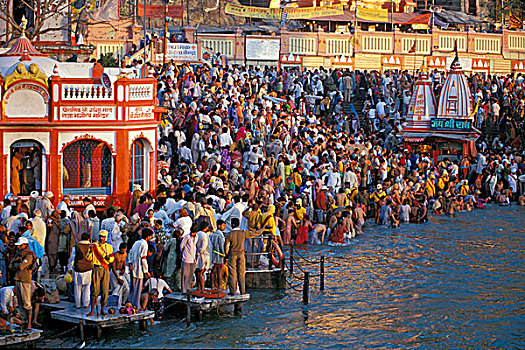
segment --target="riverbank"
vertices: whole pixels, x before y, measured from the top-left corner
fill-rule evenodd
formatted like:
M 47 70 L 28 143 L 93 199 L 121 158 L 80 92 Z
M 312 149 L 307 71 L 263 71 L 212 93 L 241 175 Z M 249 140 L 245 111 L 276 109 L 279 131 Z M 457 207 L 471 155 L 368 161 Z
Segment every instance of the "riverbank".
M 86 340 L 86 347 L 113 347 L 185 348 L 192 347 L 223 348 L 303 348 L 312 349 L 321 347 L 342 348 L 368 348 L 389 346 L 407 348 L 524 348 L 525 344 L 522 334 L 525 317 L 523 297 L 525 291 L 523 268 L 525 245 L 525 209 L 517 206 L 503 207 L 489 205 L 485 209 L 459 214 L 453 218 L 444 216 L 432 217 L 428 224 L 408 224 L 396 229 L 371 226 L 348 247 L 308 246 L 298 248 L 306 257 L 316 257 L 322 254 L 327 257 L 326 291 L 321 293 L 316 279 L 312 280 L 310 304 L 306 306 L 301 303 L 301 292 L 289 289 L 284 293 L 264 291 L 251 292 L 252 299 L 245 306 L 241 317 L 220 317 L 216 314 L 205 316 L 204 323 L 194 323 L 187 329 L 179 322 L 180 318 L 169 316 L 163 321 L 150 326 L 148 332 L 139 332 L 133 327 L 116 330 L 99 341 L 92 339 Z M 37 346 L 42 347 L 62 347 L 78 345 L 78 339 L 70 336 L 50 341 L 44 340 L 53 333 L 46 332 Z

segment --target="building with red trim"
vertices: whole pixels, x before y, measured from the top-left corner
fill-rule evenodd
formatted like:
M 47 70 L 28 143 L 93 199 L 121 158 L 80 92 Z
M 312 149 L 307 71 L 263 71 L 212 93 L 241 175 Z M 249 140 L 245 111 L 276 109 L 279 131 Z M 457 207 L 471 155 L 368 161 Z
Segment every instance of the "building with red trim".
M 0 111 L 0 147 L 2 154 L 0 169 L 0 194 L 12 193 L 18 196 L 28 196 L 32 191 L 53 192 L 56 203 L 65 195 L 70 195 L 75 203 L 79 204 L 84 196 L 92 197 L 96 206 L 103 207 L 112 199 L 118 199 L 123 207 L 128 203 L 130 191 L 137 184 L 144 190 L 154 190 L 157 134 L 162 109 L 157 107 L 156 82 L 155 78 L 131 79 L 117 69 L 106 69 L 99 64 L 58 62 L 37 51 L 23 33 L 9 51 L 0 55 L 0 93 L 2 97 L 2 107 Z

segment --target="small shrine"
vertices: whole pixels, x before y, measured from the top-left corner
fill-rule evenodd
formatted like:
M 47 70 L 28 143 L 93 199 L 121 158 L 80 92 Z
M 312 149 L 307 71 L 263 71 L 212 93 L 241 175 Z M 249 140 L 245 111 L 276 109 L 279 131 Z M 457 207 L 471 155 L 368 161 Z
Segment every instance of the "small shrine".
M 436 163 L 447 157 L 452 160 L 468 156 L 476 156 L 475 142 L 482 132 L 473 127 L 474 118 L 472 94 L 465 76 L 457 57 L 452 64 L 440 94 L 438 104 L 432 86 L 432 82 L 425 70 L 421 69 L 407 110 L 406 125 L 400 133 L 404 140 L 406 148 L 414 152 L 429 153 Z
M 41 194 L 51 191 L 54 195 L 56 205 L 64 195 L 70 195 L 74 206 L 80 204 L 83 197 L 90 197 L 97 207 L 102 208 L 111 200 L 118 199 L 124 207 L 130 198 L 130 190 L 137 186 L 146 191 L 155 189 L 155 171 L 157 131 L 163 109 L 157 107 L 156 82 L 155 78 L 129 79 L 116 68 L 104 68 L 99 64 L 58 62 L 39 52 L 23 32 L 8 52 L 0 54 L 0 92 L 2 103 L 0 114 L 0 147 L 2 154 L 0 169 L 0 193 L 24 197 L 35 191 Z

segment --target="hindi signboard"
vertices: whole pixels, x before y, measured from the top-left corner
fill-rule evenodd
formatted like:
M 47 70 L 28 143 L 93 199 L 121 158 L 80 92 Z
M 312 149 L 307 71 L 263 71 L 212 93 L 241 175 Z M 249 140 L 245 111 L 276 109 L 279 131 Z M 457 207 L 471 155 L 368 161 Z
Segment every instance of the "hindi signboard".
M 431 120 L 431 124 L 430 129 L 434 131 L 445 131 L 464 132 L 471 131 L 472 124 L 472 120 L 468 119 L 464 119 L 442 118 L 436 118 Z
M 357 6 L 357 18 L 363 20 L 371 21 L 376 22 L 388 22 L 388 10 L 384 9 L 374 9 L 366 8 L 361 6 Z
M 115 110 L 115 106 L 60 106 L 60 120 L 116 120 Z
M 198 61 L 198 55 L 197 44 L 181 43 L 168 43 L 167 46 L 166 58 L 170 60 L 172 59 L 178 61 Z
M 344 15 L 343 5 L 341 4 L 327 6 L 307 7 L 287 7 L 282 10 L 279 8 L 268 8 L 249 6 L 235 5 L 228 3 L 225 8 L 225 13 L 228 14 L 243 17 L 280 20 L 284 21 L 288 19 L 306 19 L 330 16 Z M 282 15 L 286 13 L 286 17 Z
M 20 83 L 12 86 L 4 93 L 2 105 L 6 118 L 38 118 L 47 117 L 48 113 L 49 94 L 42 86 L 30 83 Z
M 165 14 L 165 10 L 166 10 L 164 5 L 146 5 L 146 17 L 151 18 L 164 18 Z M 167 11 L 167 16 L 172 18 L 179 19 L 183 19 L 183 6 L 179 5 L 169 5 Z M 144 4 L 137 4 L 137 17 L 144 17 Z
M 139 106 L 137 107 L 129 107 L 128 112 L 128 120 L 143 120 L 152 119 L 154 118 L 153 107 L 154 106 Z
M 268 8 L 249 6 L 235 5 L 228 3 L 225 8 L 225 13 L 227 14 L 244 17 L 281 20 L 281 8 Z
M 270 39 L 268 38 L 246 38 L 246 59 L 253 60 L 264 60 L 277 61 L 279 60 L 280 44 L 280 38 L 274 38 Z
M 291 8 L 285 8 L 284 10 L 287 14 L 287 19 L 307 19 L 320 17 L 335 16 L 344 14 L 343 5 L 339 3 L 338 5 L 324 6 L 315 7 Z

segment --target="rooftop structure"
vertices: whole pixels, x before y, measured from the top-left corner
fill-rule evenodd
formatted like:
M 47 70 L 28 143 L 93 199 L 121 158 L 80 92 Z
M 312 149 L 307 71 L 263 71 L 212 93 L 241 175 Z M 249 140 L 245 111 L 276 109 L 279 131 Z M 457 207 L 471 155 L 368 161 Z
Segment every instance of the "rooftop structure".
M 95 206 L 105 206 L 109 201 L 118 200 L 125 206 L 134 187 L 139 185 L 144 191 L 155 187 L 156 131 L 163 108 L 157 108 L 156 82 L 154 78 L 130 79 L 118 69 L 106 69 L 99 64 L 58 62 L 39 52 L 23 33 L 8 51 L 0 55 L 0 91 L 3 107 L 0 112 L 0 147 L 2 154 L 0 169 L 0 193 L 12 193 L 16 196 L 29 196 L 34 190 L 41 194 L 52 191 L 57 201 L 66 194 L 73 198 L 73 205 L 79 205 L 83 196 L 91 197 Z

